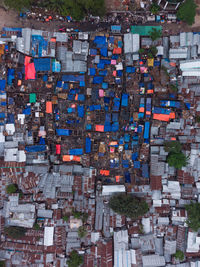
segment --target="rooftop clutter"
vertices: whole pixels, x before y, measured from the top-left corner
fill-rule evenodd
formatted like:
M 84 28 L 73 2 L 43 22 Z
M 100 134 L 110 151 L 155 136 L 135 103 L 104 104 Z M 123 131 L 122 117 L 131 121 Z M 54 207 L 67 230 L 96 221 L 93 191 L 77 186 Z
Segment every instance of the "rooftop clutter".
M 195 263 L 191 257 L 199 257 L 199 235 L 185 223 L 189 213 L 183 206 L 199 199 L 199 111 L 199 86 L 198 59 L 193 60 L 193 53 L 198 47 L 199 34 L 183 33 L 178 36 L 163 37 L 153 42 L 149 36 L 134 32 L 122 35 L 116 27 L 112 33 L 55 33 L 24 29 L 6 29 L 0 39 L 3 43 L 0 47 L 1 62 L 0 97 L 0 173 L 0 197 L 2 230 L 0 249 L 2 258 L 9 260 L 12 264 L 27 263 L 27 258 L 32 265 L 40 263 L 63 266 L 74 249 L 84 256 L 84 266 L 114 266 L 117 262 L 121 266 L 173 266 L 177 263 L 175 255 L 178 250 L 184 252 L 185 262 L 179 266 Z M 116 213 L 108 205 L 111 194 L 126 192 L 145 199 L 149 207 L 149 211 L 146 215 L 135 220 Z M 188 157 L 187 165 L 177 170 L 167 162 L 169 153 L 165 148 L 165 142 L 179 141 L 182 153 Z M 173 48 L 187 50 L 187 57 L 179 57 Z M 21 237 L 9 227 L 21 227 L 25 228 Z M 8 184 L 19 185 L 15 191 L 9 193 L 7 188 Z

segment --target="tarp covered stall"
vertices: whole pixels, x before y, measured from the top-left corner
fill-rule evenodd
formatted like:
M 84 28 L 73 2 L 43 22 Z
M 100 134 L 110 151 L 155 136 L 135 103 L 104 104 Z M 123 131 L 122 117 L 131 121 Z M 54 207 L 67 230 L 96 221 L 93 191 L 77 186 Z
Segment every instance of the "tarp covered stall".
M 69 152 L 70 155 L 82 155 L 83 153 L 83 149 L 81 148 L 78 148 L 74 149 L 70 149 Z
M 46 104 L 46 113 L 52 113 L 52 102 L 51 101 L 47 101 Z
M 67 129 L 56 129 L 56 134 L 59 136 L 70 136 L 72 133 L 72 131 Z
M 88 137 L 86 137 L 85 144 L 85 153 L 91 153 L 91 139 Z
M 26 146 L 25 149 L 26 152 L 42 152 L 46 150 L 46 145 L 34 145 L 32 146 Z

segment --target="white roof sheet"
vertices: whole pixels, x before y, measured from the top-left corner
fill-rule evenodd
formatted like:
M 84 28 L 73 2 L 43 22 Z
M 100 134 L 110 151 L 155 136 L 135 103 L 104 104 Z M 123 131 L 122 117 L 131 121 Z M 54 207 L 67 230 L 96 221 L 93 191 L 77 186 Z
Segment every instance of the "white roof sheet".
M 123 185 L 103 185 L 102 190 L 102 195 L 109 195 L 115 193 L 125 192 L 126 190 L 125 191 L 125 186 Z
M 44 246 L 52 246 L 53 244 L 53 243 L 54 227 L 45 227 L 44 232 Z

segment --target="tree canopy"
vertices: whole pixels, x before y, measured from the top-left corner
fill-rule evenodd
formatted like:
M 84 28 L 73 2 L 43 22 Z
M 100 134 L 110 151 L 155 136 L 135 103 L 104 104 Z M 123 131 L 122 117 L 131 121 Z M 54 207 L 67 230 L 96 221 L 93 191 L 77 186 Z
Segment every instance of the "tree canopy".
M 70 258 L 67 262 L 68 266 L 71 267 L 78 267 L 82 265 L 83 263 L 83 257 L 76 252 L 77 251 L 72 251 L 70 255 Z
M 95 16 L 103 16 L 105 13 L 105 5 L 104 0 L 45 0 L 42 4 L 43 7 L 47 8 L 52 11 L 64 16 L 70 15 L 75 20 L 82 20 L 86 15 L 91 14 Z
M 149 32 L 150 37 L 152 40 L 153 41 L 157 40 L 158 39 L 162 36 L 162 31 L 155 28 L 151 28 L 153 29 Z
M 195 4 L 194 0 L 187 0 L 182 4 L 181 5 L 179 9 L 178 8 L 177 16 L 179 19 L 184 21 L 188 24 L 191 25 L 193 24 L 195 20 L 196 10 L 197 5 Z
M 16 193 L 18 189 L 17 185 L 13 184 L 11 184 L 7 186 L 6 189 L 7 194 L 9 194 Z
M 122 215 L 125 215 L 133 219 L 137 219 L 139 216 L 143 216 L 148 210 L 148 205 L 145 201 L 138 198 L 134 198 L 132 195 L 120 194 L 116 194 L 111 197 L 109 203 L 110 208 L 114 210 L 117 214 L 118 213 Z
M 187 157 L 182 153 L 184 152 L 177 152 L 179 153 L 171 152 L 173 153 L 169 153 L 169 155 L 167 157 L 167 161 L 169 165 L 170 166 L 175 167 L 177 169 L 181 169 L 182 167 L 187 165 Z
M 177 250 L 175 254 L 174 255 L 177 260 L 183 261 L 184 259 L 184 254 L 181 250 Z
M 186 166 L 187 162 L 187 157 L 185 156 L 181 150 L 182 147 L 179 141 L 167 141 L 166 143 L 165 141 L 164 147 L 165 151 L 169 153 L 167 157 L 167 161 L 170 167 L 171 166 L 172 166 L 178 169 L 180 169 L 184 166 Z
M 191 203 L 187 205 L 185 205 L 185 207 L 188 213 L 188 217 L 187 222 L 188 226 L 194 231 L 198 231 L 198 230 L 200 227 L 200 203 Z
M 5 261 L 0 261 L 0 267 L 5 267 L 6 266 Z
M 179 141 L 168 141 L 164 143 L 164 147 L 165 151 L 170 153 L 174 152 L 176 153 L 180 152 L 182 147 Z
M 155 15 L 159 12 L 160 8 L 158 4 L 155 2 L 154 1 L 150 7 L 150 12 Z
M 78 234 L 79 238 L 84 238 L 87 234 L 87 232 L 84 226 L 80 226 L 78 229 Z
M 7 235 L 12 238 L 16 238 L 16 239 L 20 238 L 25 235 L 25 234 L 27 230 L 26 228 L 14 226 L 8 226 L 10 227 L 6 227 L 4 230 L 6 234 Z
M 24 9 L 25 8 L 30 8 L 31 4 L 32 1 L 30 0 L 4 0 L 5 5 L 18 11 L 20 11 Z

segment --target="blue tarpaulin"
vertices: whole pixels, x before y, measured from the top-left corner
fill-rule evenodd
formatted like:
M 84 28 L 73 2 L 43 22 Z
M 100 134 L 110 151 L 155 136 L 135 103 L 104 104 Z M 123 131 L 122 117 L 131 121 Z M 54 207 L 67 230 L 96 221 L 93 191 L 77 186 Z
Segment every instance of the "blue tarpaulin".
M 145 122 L 145 126 L 144 135 L 144 139 L 149 139 L 150 123 L 151 122 Z
M 108 87 L 108 83 L 102 83 L 102 87 L 103 89 L 107 89 Z
M 45 138 L 41 137 L 40 136 L 39 144 L 41 145 L 45 145 Z
M 5 118 L 5 113 L 1 112 L 0 115 L 0 119 Z
M 78 109 L 78 116 L 81 118 L 85 117 L 84 116 L 84 106 L 78 106 L 77 111 Z
M 90 153 L 91 151 L 91 139 L 88 137 L 86 137 L 85 149 L 85 153 Z
M 107 74 L 107 70 L 100 70 L 99 73 L 99 75 L 106 76 Z
M 36 72 L 41 71 L 50 71 L 51 69 L 51 58 L 34 58 L 34 64 Z
M 121 105 L 125 107 L 129 106 L 128 105 L 128 96 L 130 95 L 126 94 L 122 94 L 122 101 Z
M 124 176 L 125 174 L 125 183 L 131 183 L 131 177 L 129 172 L 125 172 Z
M 5 91 L 6 81 L 7 80 L 0 80 L 0 89 L 1 91 Z
M 46 150 L 46 146 L 44 145 L 35 145 L 31 146 L 26 146 L 25 149 L 26 152 L 41 152 Z
M 105 45 L 106 43 L 106 37 L 104 36 L 96 36 L 94 40 L 94 43 L 97 44 L 101 44 Z
M 127 68 L 126 66 L 126 72 L 129 73 L 135 73 L 135 67 L 128 66 Z
M 148 164 L 142 164 L 142 176 L 145 178 L 149 178 L 149 175 Z
M 154 107 L 153 112 L 153 113 L 160 114 L 165 114 L 169 115 L 171 113 L 170 109 L 167 109 L 159 107 Z
M 139 169 L 140 167 L 140 161 L 134 161 L 134 167 L 135 169 Z
M 31 109 L 32 108 L 28 107 L 23 110 L 23 114 L 27 115 L 31 115 Z
M 138 156 L 138 152 L 136 152 L 132 154 L 132 159 L 133 161 L 137 160 Z
M 8 69 L 7 74 L 7 83 L 8 85 L 12 85 L 12 82 L 15 77 L 14 74 L 15 70 L 13 69 Z
M 82 155 L 83 153 L 83 149 L 81 148 L 78 148 L 74 149 L 70 149 L 69 152 L 70 155 Z
M 102 83 L 104 78 L 99 76 L 95 76 L 93 79 L 93 84 L 101 84 Z
M 15 123 L 14 115 L 15 114 L 9 113 L 7 115 L 7 122 L 10 123 Z
M 71 130 L 65 129 L 56 129 L 56 134 L 59 136 L 70 136 L 72 132 Z
M 62 81 L 69 82 L 78 82 L 85 81 L 84 75 L 76 75 L 78 76 L 72 75 L 62 75 Z
M 100 52 L 103 57 L 107 57 L 107 48 L 102 48 L 101 47 Z
M 94 68 L 90 68 L 89 70 L 89 74 L 90 76 L 94 76 L 96 73 L 96 69 Z
M 90 55 L 93 56 L 97 55 L 97 49 L 90 49 Z
M 111 31 L 118 32 L 122 31 L 121 30 L 121 25 L 111 25 Z

